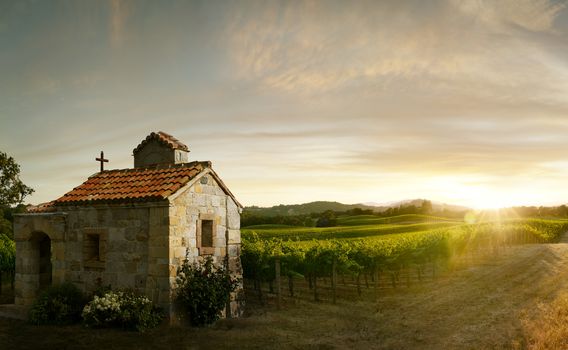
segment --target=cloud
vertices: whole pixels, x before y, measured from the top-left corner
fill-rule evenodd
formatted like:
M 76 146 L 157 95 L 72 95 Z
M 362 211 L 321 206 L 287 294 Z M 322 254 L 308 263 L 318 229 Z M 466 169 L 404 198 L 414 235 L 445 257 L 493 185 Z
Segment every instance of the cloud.
M 565 67 L 556 63 L 548 48 L 515 28 L 552 35 L 554 20 L 565 9 L 565 4 L 554 4 L 547 1 L 469 1 L 449 1 L 394 3 L 361 3 L 331 6 L 320 3 L 291 2 L 281 6 L 266 4 L 251 8 L 238 8 L 226 31 L 236 77 L 241 80 L 256 82 L 260 90 L 308 96 L 334 92 L 338 95 L 362 87 L 368 91 L 375 86 L 386 89 L 401 87 L 408 90 L 422 89 L 444 93 L 448 90 L 479 95 L 487 94 L 496 97 L 533 86 L 549 90 L 549 86 L 562 86 L 561 91 L 554 91 L 555 96 L 565 95 L 568 87 L 559 76 L 565 76 L 568 72 Z M 542 82 L 548 78 L 555 83 Z
M 467 15 L 475 18 L 489 26 L 494 30 L 503 31 L 510 29 L 511 25 L 517 26 L 530 31 L 539 32 L 544 32 L 551 31 L 555 20 L 561 11 L 566 7 L 566 3 L 554 3 L 548 0 L 452 0 L 449 2 L 462 12 Z
M 127 3 L 123 0 L 110 0 L 110 40 L 112 47 L 121 47 L 125 39 L 125 25 L 126 19 L 128 15 L 128 8 Z

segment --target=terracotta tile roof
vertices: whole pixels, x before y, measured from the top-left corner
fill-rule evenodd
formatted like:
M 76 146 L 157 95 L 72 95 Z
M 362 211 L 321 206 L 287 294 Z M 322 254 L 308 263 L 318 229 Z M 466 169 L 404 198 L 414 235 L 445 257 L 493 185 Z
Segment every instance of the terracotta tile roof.
M 181 188 L 193 178 L 211 165 L 209 162 L 192 162 L 188 163 L 158 167 L 114 170 L 100 172 L 92 176 L 82 184 L 53 202 L 55 206 L 59 205 L 89 203 L 119 203 L 141 201 L 163 200 Z
M 152 140 L 156 140 L 161 143 L 173 149 L 180 149 L 189 152 L 189 148 L 184 144 L 174 137 L 173 136 L 161 131 L 157 132 L 153 132 L 146 137 L 133 151 L 133 153 L 137 153 L 139 151 L 143 148 L 145 144 Z
M 31 213 L 37 213 L 52 212 L 56 210 L 54 206 L 54 201 L 49 201 L 51 202 L 41 203 L 37 205 L 31 205 L 27 206 L 26 211 L 26 212 Z

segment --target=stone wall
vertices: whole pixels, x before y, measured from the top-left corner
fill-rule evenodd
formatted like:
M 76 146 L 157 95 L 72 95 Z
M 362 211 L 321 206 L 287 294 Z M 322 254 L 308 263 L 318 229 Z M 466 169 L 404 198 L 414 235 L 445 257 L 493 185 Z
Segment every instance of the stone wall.
M 67 215 L 64 213 L 51 213 L 47 214 L 21 215 L 15 215 L 14 228 L 14 238 L 16 245 L 15 303 L 19 305 L 31 305 L 37 296 L 40 285 L 40 262 L 39 245 L 38 240 L 47 236 L 51 244 L 52 266 L 52 283 L 62 283 L 65 279 L 66 265 L 65 267 L 66 253 L 65 234 L 67 226 Z
M 203 258 L 208 255 L 213 257 L 216 264 L 223 264 L 227 263 L 233 277 L 242 279 L 242 269 L 240 263 L 240 218 L 239 209 L 232 199 L 222 189 L 211 174 L 206 174 L 173 200 L 170 210 L 170 251 L 169 258 L 170 284 L 173 292 L 175 288 L 175 277 L 178 268 L 186 257 L 193 262 Z M 198 238 L 201 220 L 213 220 L 213 247 L 199 247 Z M 243 303 L 241 283 L 237 292 L 232 295 L 231 310 L 231 317 L 238 317 L 243 309 L 238 306 Z M 227 252 L 229 253 L 226 261 Z
M 49 215 L 33 214 L 19 216 L 16 220 L 17 267 L 16 288 L 21 295 L 16 302 L 20 304 L 31 304 L 37 293 L 38 283 L 33 282 L 37 277 L 37 258 L 32 233 L 43 232 L 51 238 L 52 246 L 52 267 L 53 283 L 71 281 L 87 294 L 102 286 L 110 285 L 113 289 L 124 288 L 132 288 L 148 296 L 155 303 L 165 307 L 169 306 L 168 251 L 168 216 L 169 208 L 167 202 L 148 205 L 144 204 L 127 206 L 110 206 L 72 207 L 61 208 L 62 213 Z M 88 235 L 98 237 L 100 255 L 97 260 L 87 260 L 85 250 Z M 63 222 L 56 231 L 50 223 L 56 219 Z

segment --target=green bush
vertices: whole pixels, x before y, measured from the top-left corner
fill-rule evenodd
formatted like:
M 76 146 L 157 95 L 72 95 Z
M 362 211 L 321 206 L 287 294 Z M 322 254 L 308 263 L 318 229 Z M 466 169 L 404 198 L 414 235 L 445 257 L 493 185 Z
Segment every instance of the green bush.
M 157 307 L 153 306 L 151 302 L 148 298 L 136 294 L 132 291 L 109 291 L 101 296 L 95 295 L 93 300 L 86 305 L 83 310 L 82 315 L 85 325 L 89 327 L 101 328 L 103 327 L 142 331 L 158 326 L 163 318 L 162 312 Z
M 37 325 L 46 324 L 53 324 L 60 325 L 76 323 L 80 322 L 81 318 L 81 312 L 86 301 L 81 291 L 72 283 L 66 282 L 62 284 L 52 286 L 42 292 L 30 309 L 29 318 L 30 322 Z
M 6 272 L 13 275 L 15 268 L 15 242 L 5 234 L 0 233 L 0 272 Z
M 235 290 L 238 284 L 237 280 L 231 278 L 227 272 L 223 267 L 214 267 L 212 258 L 208 257 L 202 262 L 192 264 L 186 259 L 178 270 L 178 275 L 176 279 L 178 287 L 176 291 L 176 301 L 193 326 L 202 326 L 210 324 L 219 319 L 222 311 L 229 300 L 230 293 Z

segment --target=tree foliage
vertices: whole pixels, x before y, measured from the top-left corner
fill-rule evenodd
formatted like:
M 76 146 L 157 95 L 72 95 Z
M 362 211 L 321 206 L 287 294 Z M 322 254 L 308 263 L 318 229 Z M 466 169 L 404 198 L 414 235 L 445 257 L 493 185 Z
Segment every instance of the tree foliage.
M 5 153 L 0 151 L 0 206 L 8 206 L 21 203 L 27 195 L 33 194 L 34 190 L 23 183 L 19 178 L 20 168 L 13 158 L 9 156 Z

